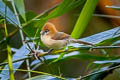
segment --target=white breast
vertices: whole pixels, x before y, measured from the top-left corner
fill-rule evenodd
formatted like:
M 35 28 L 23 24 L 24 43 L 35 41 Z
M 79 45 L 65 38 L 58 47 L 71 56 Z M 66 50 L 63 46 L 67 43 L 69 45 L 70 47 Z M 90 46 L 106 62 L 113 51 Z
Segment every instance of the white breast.
M 42 36 L 41 34 L 41 39 L 44 44 L 45 45 L 49 48 L 58 49 L 63 47 L 68 44 L 68 41 L 66 40 L 54 40 L 47 36 Z M 47 38 L 46 39 L 46 37 L 47 37 Z

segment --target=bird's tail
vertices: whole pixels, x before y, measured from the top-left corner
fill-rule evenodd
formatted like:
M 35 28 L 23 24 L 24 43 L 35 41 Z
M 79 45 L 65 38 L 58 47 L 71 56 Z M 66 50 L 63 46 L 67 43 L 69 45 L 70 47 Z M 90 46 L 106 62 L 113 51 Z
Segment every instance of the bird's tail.
M 71 42 L 74 43 L 80 43 L 81 44 L 90 45 L 94 46 L 94 44 L 87 42 L 75 39 L 72 39 Z

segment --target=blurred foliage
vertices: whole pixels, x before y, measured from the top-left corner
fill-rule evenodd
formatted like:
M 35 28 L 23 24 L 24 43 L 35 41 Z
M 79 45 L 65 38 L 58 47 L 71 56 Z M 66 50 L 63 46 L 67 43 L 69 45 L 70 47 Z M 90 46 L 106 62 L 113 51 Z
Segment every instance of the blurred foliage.
M 86 27 L 92 16 L 98 2 L 98 0 L 64 0 L 59 4 L 56 5 L 51 8 L 40 14 L 37 14 L 33 12 L 27 11 L 29 12 L 25 11 L 25 9 L 24 0 L 12 0 L 8 1 L 6 0 L 2 1 L 2 0 L 0 2 L 0 55 L 3 55 L 0 59 L 0 79 L 2 80 L 6 80 L 10 79 L 9 75 L 10 75 L 12 70 L 13 70 L 13 74 L 17 75 L 18 71 L 23 71 L 25 72 L 21 77 L 20 79 L 24 79 L 29 78 L 26 80 L 48 80 L 65 79 L 70 80 L 77 79 L 81 79 L 85 78 L 87 80 L 101 80 L 103 79 L 110 74 L 116 69 L 119 68 L 120 62 L 120 57 L 117 51 L 119 47 L 118 45 L 120 44 L 119 40 L 120 36 L 120 28 L 118 27 L 102 32 L 93 35 L 80 39 L 81 40 L 95 44 L 97 45 L 95 46 L 91 46 L 76 44 L 69 45 L 70 47 L 67 52 L 64 52 L 64 50 L 55 50 L 49 55 L 42 54 L 45 50 L 49 50 L 41 43 L 40 36 L 40 32 L 43 25 L 50 19 L 55 18 L 64 14 L 70 11 L 79 6 L 84 5 L 80 15 L 75 25 L 72 35 L 74 38 L 78 38 L 84 32 Z M 67 63 L 72 64 L 67 61 L 74 60 L 72 61 L 77 60 L 75 59 L 86 61 L 90 63 L 89 65 L 88 63 L 88 69 L 90 68 L 91 73 L 87 74 L 89 75 L 81 76 L 80 73 L 76 76 L 68 75 L 66 77 L 66 73 L 71 75 L 73 70 L 75 74 L 76 73 L 72 67 L 73 66 L 67 66 L 67 69 L 69 69 L 69 72 L 71 71 L 71 73 L 70 73 L 66 72 L 64 64 Z M 36 60 L 33 56 L 28 56 L 31 51 L 33 50 L 40 50 L 41 52 L 40 60 Z M 18 33 L 21 29 L 24 34 L 23 33 L 22 36 L 24 36 L 27 43 L 25 43 L 21 40 L 21 33 Z M 19 47 L 15 47 L 10 44 L 10 42 L 15 43 L 20 46 Z M 25 59 L 30 61 L 30 65 L 26 65 Z M 6 30 L 8 30 L 8 34 L 6 37 L 5 32 L 5 24 L 6 24 Z M 28 73 L 31 73 L 29 72 L 33 72 L 31 77 L 28 78 Z M 13 53 L 10 55 L 8 55 L 8 60 L 5 54 L 10 54 L 8 53 Z M 11 6 L 9 6 L 13 4 L 15 4 L 15 9 Z M 20 39 L 19 43 L 16 43 L 17 40 Z M 30 70 L 26 70 L 27 69 L 26 67 L 30 68 Z M 25 69 L 25 70 L 19 70 L 20 68 Z M 90 15 L 86 18 L 87 14 Z M 14 61 L 11 61 L 11 55 L 12 56 L 12 60 Z M 119 8 L 113 7 L 111 7 L 117 9 Z M 95 5 L 93 2 L 96 1 Z M 4 24 L 4 20 L 7 22 L 5 23 Z M 21 24 L 22 28 L 19 27 Z M 15 15 L 15 10 L 17 11 L 16 13 Z M 82 30 L 80 33 L 78 31 Z M 11 67 L 10 66 L 13 66 L 13 68 Z M 8 71 L 9 66 L 10 68 Z M 31 48 L 32 50 L 29 49 Z

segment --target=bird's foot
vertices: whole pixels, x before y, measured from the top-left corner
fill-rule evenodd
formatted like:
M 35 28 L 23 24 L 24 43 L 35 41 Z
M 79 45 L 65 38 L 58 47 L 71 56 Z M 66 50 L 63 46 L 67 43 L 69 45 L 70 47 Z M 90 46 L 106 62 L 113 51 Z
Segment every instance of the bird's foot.
M 92 52 L 96 49 L 93 48 L 90 48 L 89 51 Z
M 52 48 L 48 50 L 47 53 L 50 54 L 54 49 L 53 50 Z
M 33 50 L 35 51 L 31 52 L 31 54 L 26 55 L 29 56 L 33 56 L 35 59 L 40 60 L 40 56 L 41 57 L 45 55 L 49 53 L 48 52 L 44 52 L 39 50 Z

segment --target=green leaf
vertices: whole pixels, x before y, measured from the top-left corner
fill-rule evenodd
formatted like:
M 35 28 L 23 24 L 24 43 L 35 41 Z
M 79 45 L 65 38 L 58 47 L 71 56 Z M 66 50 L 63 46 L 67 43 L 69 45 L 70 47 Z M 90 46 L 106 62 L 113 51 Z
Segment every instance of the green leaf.
M 4 19 L 0 19 L 0 25 L 2 23 L 3 24 Z
M 114 60 L 110 60 L 98 61 L 93 62 L 96 64 L 100 64 L 113 63 L 120 63 L 120 59 L 116 59 Z
M 118 6 L 108 6 L 107 4 L 106 8 L 110 8 L 118 10 L 120 10 L 120 7 Z
M 74 8 L 78 7 L 79 5 L 84 4 L 82 3 L 86 0 L 64 0 L 57 8 L 50 13 L 47 17 L 43 18 L 44 19 L 49 19 L 54 18 L 63 14 L 73 9 Z
M 36 37 L 40 37 L 40 33 L 41 28 L 45 22 L 42 20 L 33 20 L 31 19 L 35 18 L 33 17 L 37 16 L 37 14 L 33 12 L 27 12 L 26 15 L 26 17 L 29 22 L 30 19 L 32 22 L 28 24 L 24 27 L 23 28 L 24 33 L 29 37 L 34 37 L 36 34 L 37 36 Z M 37 32 L 37 28 L 39 31 L 39 32 Z
M 25 21 L 26 21 L 25 10 L 24 4 L 24 0 L 14 0 L 16 7 L 19 12 L 19 13 L 22 17 L 24 20 Z
M 40 76 L 36 76 L 25 80 L 52 80 L 59 79 L 52 76 L 46 75 L 38 75 Z
M 18 25 L 18 23 L 15 15 L 14 14 L 7 5 L 6 6 L 2 0 L 0 0 L 0 15 L 5 18 L 5 14 L 6 16 L 6 18 L 8 22 L 16 26 Z M 5 7 L 6 9 L 6 15 L 5 12 Z
M 120 63 L 115 63 L 109 66 L 103 67 L 98 70 L 93 71 L 93 72 L 83 78 L 85 78 L 85 80 L 102 80 L 106 77 L 114 71 L 112 70 L 114 70 L 120 67 Z
M 99 0 L 87 0 L 83 8 L 77 21 L 71 35 L 73 39 L 74 38 L 78 38 L 77 39 L 81 36 L 84 31 L 92 16 L 97 4 Z
M 120 40 L 118 40 L 114 42 L 113 41 L 112 45 L 119 45 L 120 44 Z
M 96 45 L 102 45 L 107 43 L 107 44 L 112 42 L 112 43 L 117 41 L 117 39 L 118 41 L 120 37 L 119 36 L 117 37 L 112 37 L 102 41 Z M 113 43 L 112 45 L 114 45 Z
M 56 62 L 63 58 L 63 57 L 65 54 L 65 52 L 64 52 L 62 53 L 61 53 L 59 57 L 51 62 L 49 63 L 51 64 Z
M 111 42 L 119 39 L 120 35 L 120 30 L 119 32 L 120 28 L 120 27 L 115 27 L 117 28 L 114 28 L 110 30 L 105 31 L 100 33 L 95 34 L 85 38 L 79 39 L 87 42 L 90 42 L 94 44 L 101 45 L 102 45 L 111 41 Z M 116 34 L 116 32 L 117 32 L 117 33 Z
M 75 55 L 70 56 L 66 56 L 67 59 L 67 57 L 70 58 L 75 58 L 87 60 L 105 60 L 114 59 L 118 59 L 120 57 L 110 57 L 102 56 L 94 55 L 87 53 L 89 54 L 84 53 L 80 53 Z M 75 53 L 74 52 L 74 54 L 75 54 Z
M 36 28 L 38 24 L 38 21 L 33 20 L 32 22 L 24 27 L 23 28 L 24 33 L 29 37 L 34 37 L 35 34 L 37 29 Z M 26 18 L 28 21 L 32 19 L 36 16 L 37 16 L 37 14 L 32 12 L 27 12 L 26 14 Z

